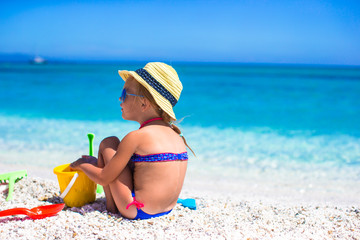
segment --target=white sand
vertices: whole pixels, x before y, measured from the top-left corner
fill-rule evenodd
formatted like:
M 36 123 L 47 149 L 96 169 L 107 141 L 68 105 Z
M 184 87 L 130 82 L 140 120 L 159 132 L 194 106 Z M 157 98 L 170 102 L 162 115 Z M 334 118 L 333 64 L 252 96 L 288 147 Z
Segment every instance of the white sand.
M 56 216 L 34 221 L 24 216 L 0 217 L 0 239 L 200 239 L 324 239 L 360 239 L 360 212 L 359 205 L 319 201 L 302 201 L 295 198 L 291 201 L 285 201 L 280 198 L 262 197 L 256 194 L 246 194 L 242 197 L 237 194 L 224 194 L 227 189 L 222 192 L 217 192 L 215 182 L 204 181 L 196 184 L 190 184 L 195 176 L 191 176 L 187 180 L 181 195 L 182 198 L 196 198 L 198 210 L 191 210 L 178 205 L 174 209 L 169 215 L 149 220 L 131 221 L 106 212 L 103 195 L 98 195 L 97 201 L 79 208 L 66 208 Z M 0 210 L 16 207 L 25 207 L 30 208 L 60 202 L 58 184 L 54 180 L 29 177 L 16 182 L 14 193 L 14 200 L 5 202 L 6 192 L 0 193 Z M 213 192 L 209 187 L 212 183 L 214 187 Z M 229 183 L 229 188 L 237 185 Z M 205 191 L 199 191 L 198 186 Z M 222 185 L 221 181 L 217 183 Z

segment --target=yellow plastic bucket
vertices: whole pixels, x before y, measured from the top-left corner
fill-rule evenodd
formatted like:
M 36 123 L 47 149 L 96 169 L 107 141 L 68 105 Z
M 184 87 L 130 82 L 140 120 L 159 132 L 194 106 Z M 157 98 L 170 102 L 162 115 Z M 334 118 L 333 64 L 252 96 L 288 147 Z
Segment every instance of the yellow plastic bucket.
M 71 171 L 70 168 L 70 164 L 65 164 L 55 167 L 53 171 L 57 176 L 61 194 L 63 193 L 67 187 L 74 176 L 76 172 L 79 174 L 70 190 L 64 198 L 64 202 L 67 206 L 72 207 L 81 207 L 87 203 L 95 201 L 96 197 L 96 191 L 97 185 L 91 180 L 86 176 L 86 174 L 81 171 Z

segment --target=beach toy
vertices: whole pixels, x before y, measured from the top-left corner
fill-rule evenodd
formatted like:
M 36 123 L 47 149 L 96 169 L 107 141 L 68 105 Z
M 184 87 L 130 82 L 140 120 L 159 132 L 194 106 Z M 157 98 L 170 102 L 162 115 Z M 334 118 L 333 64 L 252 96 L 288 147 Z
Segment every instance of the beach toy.
M 179 203 L 183 206 L 188 208 L 192 210 L 196 210 L 197 208 L 195 199 L 190 198 L 186 199 L 180 199 L 180 197 L 177 201 L 177 203 Z
M 89 154 L 90 156 L 94 156 L 93 147 L 93 142 L 95 135 L 93 133 L 89 133 L 87 134 L 89 141 Z
M 70 168 L 70 164 L 64 164 L 54 168 L 54 172 L 57 176 L 58 181 L 60 189 L 61 195 L 66 205 L 70 207 L 81 207 L 87 203 L 95 201 L 96 197 L 96 184 L 86 176 L 86 174 L 79 170 L 73 171 Z
M 41 219 L 47 217 L 54 216 L 64 208 L 65 204 L 61 203 L 63 204 L 57 204 L 41 206 L 30 209 L 24 208 L 15 208 L 2 211 L 0 211 L 0 217 L 8 216 L 13 215 L 26 215 L 30 217 L 32 219 Z
M 93 133 L 89 133 L 87 134 L 89 141 L 89 154 L 90 156 L 94 156 L 93 147 L 93 142 L 95 135 Z M 96 192 L 100 194 L 103 192 L 103 187 L 101 185 L 97 185 L 97 189 Z
M 1 174 L 0 175 L 0 183 L 4 183 L 8 182 L 8 188 L 9 186 L 8 195 L 6 201 L 12 200 L 12 195 L 14 188 L 14 183 L 19 180 L 27 176 L 27 171 L 25 170 L 19 170 L 21 171 L 17 171 Z

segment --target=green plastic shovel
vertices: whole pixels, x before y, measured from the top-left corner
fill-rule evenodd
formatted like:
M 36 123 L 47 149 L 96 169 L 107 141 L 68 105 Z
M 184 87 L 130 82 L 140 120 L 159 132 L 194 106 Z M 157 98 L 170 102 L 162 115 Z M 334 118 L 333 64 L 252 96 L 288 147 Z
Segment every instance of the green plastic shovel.
M 89 156 L 94 156 L 93 146 L 93 142 L 95 135 L 96 134 L 90 133 L 87 134 L 89 141 Z M 96 192 L 100 194 L 103 192 L 103 187 L 101 185 L 97 185 L 97 188 Z

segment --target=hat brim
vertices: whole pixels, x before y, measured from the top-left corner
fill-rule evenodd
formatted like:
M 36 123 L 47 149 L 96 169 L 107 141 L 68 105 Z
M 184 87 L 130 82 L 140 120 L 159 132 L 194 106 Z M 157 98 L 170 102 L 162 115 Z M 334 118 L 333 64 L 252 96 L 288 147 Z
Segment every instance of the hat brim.
M 171 104 L 170 101 L 165 98 L 153 88 L 135 72 L 133 71 L 122 70 L 118 70 L 118 72 L 122 79 L 125 81 L 131 76 L 147 89 L 154 98 L 155 101 L 162 110 L 166 112 L 169 116 L 175 120 L 176 120 L 176 117 Z

